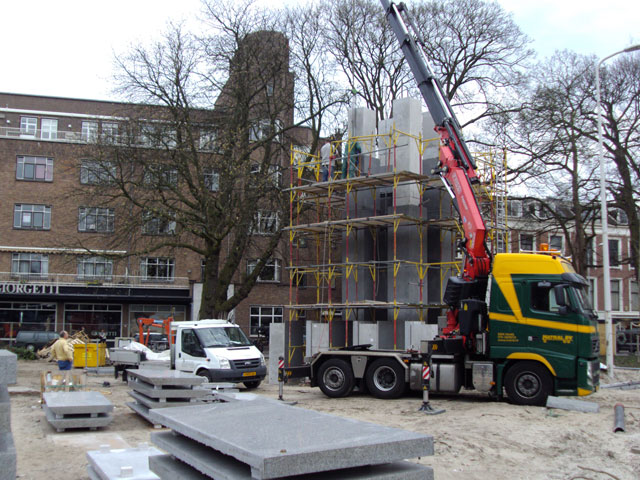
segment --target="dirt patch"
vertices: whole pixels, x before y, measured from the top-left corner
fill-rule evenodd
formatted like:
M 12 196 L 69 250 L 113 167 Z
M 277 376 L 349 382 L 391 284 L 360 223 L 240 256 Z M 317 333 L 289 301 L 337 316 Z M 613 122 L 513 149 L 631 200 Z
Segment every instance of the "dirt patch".
M 600 413 L 583 413 L 534 407 L 519 407 L 472 394 L 456 396 L 432 396 L 433 405 L 447 410 L 443 415 L 426 416 L 418 411 L 422 397 L 416 393 L 397 400 L 379 400 L 357 393 L 345 399 L 328 399 L 315 387 L 286 385 L 284 395 L 285 401 L 295 401 L 299 407 L 432 435 L 435 441 L 435 456 L 413 460 L 419 463 L 434 466 L 436 480 L 479 480 L 546 479 L 635 480 L 640 478 L 640 455 L 631 450 L 640 447 L 640 390 L 601 389 L 598 393 L 582 399 L 599 403 Z M 18 479 L 58 478 L 87 479 L 85 453 L 107 443 L 113 448 L 136 447 L 139 443 L 150 442 L 150 433 L 156 430 L 124 404 L 132 400 L 125 383 L 110 376 L 88 374 L 88 388 L 105 394 L 115 406 L 114 420 L 107 428 L 96 431 L 72 431 L 57 433 L 48 423 L 41 408 L 39 395 L 24 393 L 11 395 L 12 428 L 18 456 Z M 55 370 L 55 364 L 42 361 L 18 361 L 18 385 L 23 389 L 40 389 L 40 371 Z M 617 402 L 626 405 L 626 433 L 613 434 L 613 407 Z M 273 398 L 278 396 L 277 385 L 263 385 L 253 393 Z M 640 381 L 640 372 L 625 371 L 618 374 L 615 381 Z

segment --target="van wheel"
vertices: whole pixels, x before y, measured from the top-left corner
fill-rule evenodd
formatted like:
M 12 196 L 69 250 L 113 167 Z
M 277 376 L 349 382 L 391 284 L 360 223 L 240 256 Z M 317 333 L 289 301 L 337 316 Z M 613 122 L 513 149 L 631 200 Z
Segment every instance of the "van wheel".
M 260 379 L 256 381 L 247 381 L 243 382 L 245 387 L 248 389 L 254 389 L 258 388 L 261 383 Z
M 536 362 L 519 362 L 510 367 L 505 376 L 504 384 L 510 402 L 519 405 L 533 405 L 544 406 L 553 388 L 553 379 L 547 368 L 541 364 Z
M 365 379 L 368 390 L 374 396 L 378 398 L 385 399 L 398 398 L 404 393 L 405 387 L 405 374 L 404 369 L 395 359 L 381 358 L 374 361 L 369 367 L 365 375 Z
M 205 377 L 205 382 L 213 382 L 212 376 L 210 372 L 208 370 L 204 369 L 201 369 L 197 371 L 196 375 L 200 376 Z
M 332 358 L 323 363 L 318 370 L 318 385 L 322 392 L 329 397 L 334 398 L 346 397 L 351 393 L 354 387 L 354 376 L 351 366 L 344 360 L 336 358 Z

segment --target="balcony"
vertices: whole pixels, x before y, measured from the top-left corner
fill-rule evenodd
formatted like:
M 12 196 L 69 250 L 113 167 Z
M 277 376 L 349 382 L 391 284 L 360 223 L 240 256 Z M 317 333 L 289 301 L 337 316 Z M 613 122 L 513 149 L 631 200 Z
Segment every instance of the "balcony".
M 97 143 L 99 135 L 83 133 L 80 131 L 63 131 L 59 130 L 54 132 L 47 130 L 24 130 L 19 127 L 14 127 L 0 126 L 0 138 L 5 138 L 25 140 L 50 141 L 51 142 L 80 144 Z M 103 134 L 102 142 L 116 144 L 120 142 L 120 136 L 108 136 Z
M 83 286 L 92 287 L 138 288 L 179 289 L 190 289 L 190 282 L 188 277 L 158 278 L 151 278 L 139 276 L 124 275 L 100 276 L 81 276 L 74 274 L 50 273 L 46 274 L 28 273 L 20 274 L 9 272 L 0 272 L 0 293 L 16 293 L 20 290 L 26 290 L 26 285 L 39 285 L 56 287 L 63 286 L 79 287 Z

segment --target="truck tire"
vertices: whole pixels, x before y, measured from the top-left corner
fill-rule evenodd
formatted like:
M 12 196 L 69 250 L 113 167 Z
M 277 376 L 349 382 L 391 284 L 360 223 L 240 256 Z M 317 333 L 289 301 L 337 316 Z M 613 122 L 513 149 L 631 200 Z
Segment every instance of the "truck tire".
M 387 399 L 398 398 L 404 393 L 406 385 L 404 368 L 395 359 L 389 358 L 379 358 L 373 362 L 367 369 L 365 376 L 365 382 L 370 393 L 376 398 Z
M 261 383 L 261 380 L 257 380 L 253 381 L 247 381 L 243 382 L 244 386 L 249 390 L 258 388 Z
M 553 380 L 551 374 L 545 366 L 537 362 L 518 362 L 509 368 L 504 378 L 504 385 L 510 402 L 519 405 L 533 405 L 544 406 L 553 389 Z
M 205 377 L 205 382 L 213 382 L 213 380 L 210 372 L 206 369 L 202 368 L 203 369 L 198 370 L 196 374 L 196 375 L 200 376 Z
M 354 387 L 354 377 L 352 367 L 344 360 L 336 358 L 331 358 L 323 363 L 318 370 L 318 385 L 324 394 L 331 398 L 347 397 L 352 391 Z

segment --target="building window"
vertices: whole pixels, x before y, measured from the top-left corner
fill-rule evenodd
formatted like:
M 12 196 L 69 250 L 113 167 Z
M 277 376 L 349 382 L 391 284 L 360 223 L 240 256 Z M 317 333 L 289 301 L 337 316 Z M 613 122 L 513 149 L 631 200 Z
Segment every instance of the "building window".
M 13 276 L 41 278 L 46 277 L 48 273 L 48 256 L 44 255 L 28 253 L 14 253 L 12 256 L 12 274 Z
M 17 156 L 16 178 L 19 180 L 44 181 L 51 182 L 53 179 L 53 158 L 29 156 Z
M 621 311 L 621 280 L 617 279 L 612 279 L 610 283 L 611 285 L 611 305 L 612 311 Z
M 508 202 L 508 215 L 512 217 L 516 217 L 517 218 L 522 217 L 522 201 L 520 200 L 512 200 Z
M 257 279 L 258 282 L 280 282 L 280 259 L 269 259 L 265 264 Z M 247 260 L 247 275 L 251 274 L 251 273 L 255 268 L 257 266 L 258 260 Z
M 255 214 L 254 221 L 254 233 L 262 235 L 273 235 L 278 231 L 279 227 L 279 216 L 278 212 L 266 211 L 259 211 Z
M 114 210 L 109 208 L 87 207 L 80 207 L 79 210 L 78 231 L 83 232 L 89 232 L 106 233 L 114 231 Z
M 562 255 L 563 249 L 563 241 L 564 239 L 562 235 L 550 235 L 549 242 L 550 249 L 556 251 L 560 252 Z
M 154 216 L 151 212 L 143 212 L 143 218 L 142 233 L 148 235 L 171 235 L 175 234 L 176 226 L 176 222 L 170 218 Z
M 520 233 L 519 238 L 520 245 L 519 243 L 520 252 L 521 251 L 534 251 L 535 245 L 534 239 L 534 235 L 530 234 L 528 234 Z
M 83 280 L 92 279 L 111 279 L 113 271 L 113 262 L 103 257 L 85 257 L 78 260 L 77 268 L 79 279 Z
M 145 170 L 143 180 L 146 185 L 161 188 L 175 187 L 178 182 L 178 171 L 165 166 L 155 165 L 151 165 Z
M 102 138 L 105 143 L 115 144 L 118 140 L 118 123 L 108 123 L 104 122 L 106 123 L 102 123 Z
M 282 172 L 278 165 L 273 164 L 268 166 L 267 170 L 267 174 L 273 179 L 273 183 L 276 187 L 280 187 L 282 180 Z M 255 174 L 259 174 L 261 170 L 260 164 L 252 164 L 250 173 Z
M 597 280 L 594 278 L 588 278 L 589 286 L 589 298 L 591 302 L 591 304 L 594 310 L 597 310 Z
M 169 258 L 151 257 L 146 257 L 141 260 L 141 275 L 143 280 L 168 281 L 172 281 L 174 278 L 174 272 L 175 264 L 174 259 Z
M 204 181 L 206 186 L 210 191 L 215 192 L 219 191 L 219 174 L 212 169 L 209 169 L 204 171 Z
M 81 139 L 86 142 L 93 143 L 97 141 L 98 135 L 98 122 L 92 121 L 83 121 L 82 124 Z
M 257 336 L 259 333 L 259 328 L 263 326 L 267 327 L 271 323 L 282 323 L 283 317 L 283 306 L 250 306 L 250 336 Z
M 200 150 L 205 151 L 217 151 L 218 147 L 217 142 L 217 133 L 211 130 L 207 131 L 200 131 L 199 142 L 199 146 Z
M 590 237 L 587 241 L 586 252 L 586 260 L 587 266 L 594 266 L 594 260 L 595 256 L 594 247 L 594 239 Z
M 609 259 L 611 267 L 621 267 L 620 250 L 620 239 L 609 239 Z
M 43 205 L 23 204 L 16 204 L 14 207 L 14 228 L 23 229 L 46 230 L 50 230 L 51 216 L 51 207 Z
M 37 129 L 37 117 L 21 117 L 20 128 L 20 134 L 26 136 L 33 136 L 35 137 Z
M 630 310 L 636 312 L 640 311 L 639 291 L 638 284 L 638 280 L 630 280 Z
M 58 131 L 58 119 L 49 119 L 45 118 L 41 120 L 41 138 L 49 140 L 56 140 Z
M 116 176 L 116 167 L 110 162 L 102 162 L 91 160 L 82 160 L 81 166 L 80 179 L 81 184 L 94 185 L 103 185 L 113 183 Z
M 249 135 L 249 141 L 261 141 L 273 137 L 273 141 L 280 141 L 282 126 L 282 122 L 276 119 L 273 122 L 267 119 L 256 121 L 250 128 Z

